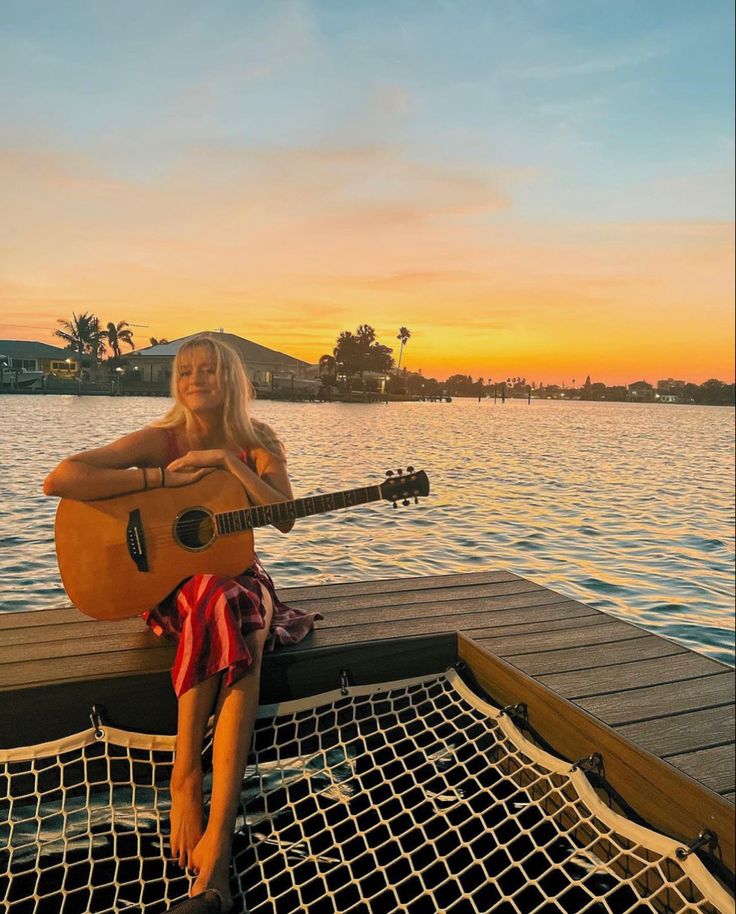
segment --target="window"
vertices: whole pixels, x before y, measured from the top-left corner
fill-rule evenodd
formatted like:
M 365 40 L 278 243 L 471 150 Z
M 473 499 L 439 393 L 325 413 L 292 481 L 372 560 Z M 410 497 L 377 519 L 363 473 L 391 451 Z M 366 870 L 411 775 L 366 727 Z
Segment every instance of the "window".
M 11 358 L 11 368 L 17 370 L 23 370 L 34 371 L 38 370 L 37 365 L 37 359 L 27 359 Z

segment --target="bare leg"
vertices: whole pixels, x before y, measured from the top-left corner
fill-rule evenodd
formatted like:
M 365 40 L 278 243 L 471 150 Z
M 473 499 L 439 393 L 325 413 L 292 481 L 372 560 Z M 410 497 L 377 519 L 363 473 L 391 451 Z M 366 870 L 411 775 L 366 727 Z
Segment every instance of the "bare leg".
M 181 696 L 178 703 L 178 719 L 175 758 L 170 782 L 171 804 L 170 822 L 171 826 L 170 845 L 172 858 L 182 866 L 191 866 L 191 854 L 203 835 L 202 748 L 206 725 L 213 708 L 222 676 L 214 676 L 197 684 Z
M 198 875 L 190 894 L 195 895 L 208 889 L 216 889 L 222 895 L 225 911 L 233 904 L 229 888 L 229 870 L 232 848 L 232 840 L 244 773 L 250 748 L 259 695 L 261 666 L 264 645 L 268 635 L 273 607 L 269 593 L 264 589 L 265 628 L 252 634 L 246 638 L 254 661 L 247 674 L 232 686 L 220 690 L 216 711 L 213 750 L 213 782 L 208 823 L 205 832 L 192 854 L 192 864 Z

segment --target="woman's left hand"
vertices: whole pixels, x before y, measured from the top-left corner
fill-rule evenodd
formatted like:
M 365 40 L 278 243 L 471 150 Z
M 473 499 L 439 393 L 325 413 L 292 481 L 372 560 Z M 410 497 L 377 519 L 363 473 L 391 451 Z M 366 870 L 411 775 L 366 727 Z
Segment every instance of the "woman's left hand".
M 166 468 L 172 471 L 187 470 L 205 468 L 214 468 L 229 469 L 230 461 L 238 457 L 233 452 L 223 449 L 213 449 L 209 450 L 191 450 L 181 457 L 171 462 Z

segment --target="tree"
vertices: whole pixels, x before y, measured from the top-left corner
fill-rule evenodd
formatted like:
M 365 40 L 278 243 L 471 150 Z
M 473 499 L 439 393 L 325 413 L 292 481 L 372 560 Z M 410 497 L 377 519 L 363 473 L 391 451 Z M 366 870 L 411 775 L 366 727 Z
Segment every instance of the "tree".
M 399 328 L 399 332 L 397 338 L 401 343 L 399 356 L 397 366 L 397 371 L 400 370 L 403 351 L 405 345 L 411 336 L 411 332 L 405 327 L 403 326 Z
M 96 316 L 85 312 L 78 316 L 73 312 L 71 321 L 58 319 L 59 328 L 53 334 L 67 342 L 72 350 L 76 349 L 79 353 L 81 364 L 81 358 L 85 354 L 97 355 L 100 341 L 99 322 Z
M 370 325 L 364 324 L 359 326 L 354 334 L 349 331 L 344 331 L 339 335 L 334 351 L 334 356 L 337 364 L 342 367 L 342 371 L 348 378 L 358 375 L 362 376 L 365 371 L 388 372 L 393 366 L 392 349 L 377 342 L 375 330 Z
M 388 372 L 392 369 L 394 362 L 391 348 L 379 343 L 373 343 L 369 348 L 365 356 L 365 370 L 379 372 Z
M 349 378 L 360 372 L 361 366 L 360 347 L 356 337 L 351 331 L 342 331 L 338 337 L 334 351 L 334 357 L 336 361 L 336 365 L 342 370 L 339 372 Z
M 362 324 L 357 328 L 355 336 L 360 347 L 367 350 L 376 340 L 376 333 L 374 328 L 366 324 Z
M 711 405 L 720 405 L 733 404 L 734 400 L 734 384 L 727 384 L 719 379 L 711 378 L 700 385 L 698 402 Z
M 149 339 L 150 346 L 154 346 L 168 344 L 169 340 L 165 338 L 158 339 L 152 336 Z
M 127 321 L 121 321 L 116 324 L 109 322 L 105 330 L 100 333 L 101 337 L 105 339 L 113 352 L 113 356 L 117 358 L 121 356 L 120 344 L 124 343 L 132 349 L 136 349 L 132 339 L 132 332 Z
M 326 383 L 336 384 L 336 360 L 334 356 L 327 354 L 320 356 L 319 363 L 319 377 Z
M 473 396 L 474 392 L 472 376 L 466 376 L 462 374 L 456 374 L 449 377 L 446 382 L 446 388 L 449 394 L 453 396 Z

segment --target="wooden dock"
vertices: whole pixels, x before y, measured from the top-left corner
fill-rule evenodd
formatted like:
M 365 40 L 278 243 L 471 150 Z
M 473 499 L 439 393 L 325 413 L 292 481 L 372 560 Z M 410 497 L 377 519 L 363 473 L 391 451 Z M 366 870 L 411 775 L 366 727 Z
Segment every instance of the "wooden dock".
M 282 589 L 279 594 L 287 603 L 325 615 L 317 630 L 299 645 L 268 655 L 264 669 L 262 702 L 267 703 L 337 688 L 340 670 L 348 670 L 352 683 L 363 684 L 435 672 L 485 649 L 502 659 L 499 692 L 505 696 L 502 680 L 509 665 L 527 675 L 548 694 L 554 694 L 625 739 L 626 743 L 655 756 L 689 779 L 733 805 L 736 789 L 734 742 L 734 669 L 508 572 L 492 571 Z M 172 646 L 154 637 L 138 618 L 116 623 L 94 622 L 70 607 L 32 612 L 0 614 L 0 744 L 4 748 L 54 739 L 89 726 L 88 715 L 92 703 L 105 705 L 112 720 L 123 727 L 174 732 L 175 705 L 168 674 L 173 654 Z M 526 679 L 529 693 L 537 688 Z

